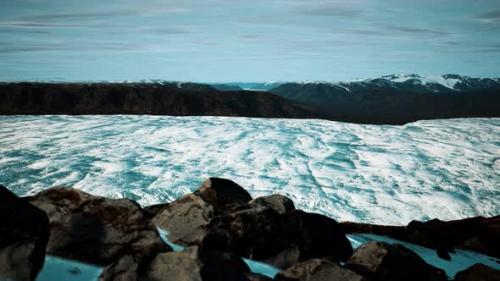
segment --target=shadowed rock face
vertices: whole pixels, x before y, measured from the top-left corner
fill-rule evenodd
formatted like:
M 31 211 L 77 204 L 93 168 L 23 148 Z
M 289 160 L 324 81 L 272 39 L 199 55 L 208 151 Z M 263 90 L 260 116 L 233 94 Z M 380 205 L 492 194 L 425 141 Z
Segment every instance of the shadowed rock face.
M 309 259 L 326 257 L 338 261 L 346 260 L 352 252 L 351 245 L 335 220 L 318 214 L 314 214 L 296 210 L 281 214 L 270 207 L 255 207 L 236 209 L 227 215 L 215 217 L 205 226 L 196 230 L 196 235 L 191 236 L 192 240 L 190 243 L 201 245 L 202 249 L 225 251 L 231 251 L 241 256 L 266 262 L 280 268 L 285 268 L 297 262 Z
M 435 268 L 428 264 L 412 251 L 398 244 L 394 244 L 390 245 L 385 243 L 372 241 L 360 246 L 353 254 L 347 263 L 350 268 L 374 280 L 381 281 L 398 281 L 402 280 L 411 281 L 419 281 L 423 280 L 434 281 L 446 281 L 447 278 L 443 270 Z
M 351 270 L 343 268 L 337 264 L 329 261 L 318 259 L 312 259 L 297 264 L 282 271 L 276 276 L 275 280 L 282 281 L 328 281 L 332 280 L 339 281 L 368 281 L 364 277 Z
M 498 258 L 500 258 L 500 245 L 498 242 L 500 238 L 500 216 L 490 218 L 476 217 L 461 220 L 447 221 L 443 221 L 435 219 L 426 222 L 412 221 L 406 226 L 388 226 L 346 222 L 341 223 L 342 229 L 347 233 L 370 233 L 389 236 L 401 240 L 431 248 L 437 249 L 440 257 L 447 259 L 450 256 L 446 254 L 456 248 L 468 249 Z
M 159 227 L 169 231 L 169 237 L 173 242 L 185 245 L 199 245 L 203 250 L 212 251 L 232 252 L 240 256 L 262 261 L 269 263 L 281 268 L 285 268 L 297 262 L 313 258 L 328 257 L 334 260 L 346 260 L 352 252 L 351 245 L 335 220 L 321 215 L 303 212 L 295 209 L 292 201 L 284 196 L 276 195 L 259 198 L 252 200 L 251 196 L 240 186 L 229 180 L 214 178 L 210 178 L 195 192 L 166 205 L 157 212 L 153 220 Z M 158 210 L 158 205 L 153 208 Z
M 49 221 L 46 214 L 41 210 L 35 207 L 22 198 L 19 198 L 4 187 L 0 185 L 0 280 L 9 280 L 24 281 L 35 280 L 38 273 L 42 267 L 45 259 L 45 250 L 49 235 Z
M 105 268 L 98 281 L 128 281 L 151 280 L 160 281 L 164 280 L 189 281 L 237 281 L 266 280 L 266 278 L 258 275 L 251 274 L 249 269 L 242 259 L 229 253 L 211 252 L 200 252 L 197 247 L 190 247 L 181 252 L 163 252 L 157 253 L 146 259 L 138 259 L 130 255 L 126 255 L 120 258 L 114 263 Z
M 209 223 L 212 218 L 216 216 L 228 212 L 234 208 L 246 203 L 252 199 L 248 192 L 234 182 L 226 179 L 216 178 L 211 178 L 202 183 L 198 190 L 168 204 L 159 205 L 149 208 L 149 212 L 155 214 L 153 220 L 156 225 L 161 228 L 169 231 L 169 239 L 175 243 L 179 243 L 185 245 L 190 245 L 200 228 Z
M 483 264 L 478 263 L 470 267 L 465 270 L 458 272 L 455 276 L 454 280 L 457 281 L 500 281 L 500 270 L 494 269 Z
M 50 221 L 51 230 L 47 250 L 49 254 L 93 264 L 106 265 L 112 262 L 119 256 L 125 253 L 129 253 L 139 256 L 150 253 L 154 251 L 169 250 L 168 246 L 163 243 L 155 227 L 147 218 L 144 212 L 138 204 L 128 199 L 110 199 L 94 196 L 75 189 L 56 188 L 43 191 L 28 199 L 31 203 L 46 212 Z
M 317 115 L 296 104 L 281 97 L 263 92 L 235 91 L 223 92 L 206 85 L 196 84 L 179 84 L 115 83 L 4 83 L 0 83 L 0 114 L 68 114 L 72 115 L 85 114 L 140 114 L 186 116 L 232 116 L 255 117 L 284 118 L 302 118 L 317 117 Z

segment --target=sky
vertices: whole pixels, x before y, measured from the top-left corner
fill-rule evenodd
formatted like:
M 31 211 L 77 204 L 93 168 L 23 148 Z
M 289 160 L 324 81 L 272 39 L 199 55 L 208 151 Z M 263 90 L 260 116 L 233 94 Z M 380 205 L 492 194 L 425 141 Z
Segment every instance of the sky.
M 500 77 L 500 0 L 294 0 L 119 0 L 0 0 L 0 80 L 44 80 L 85 81 L 159 79 L 173 81 L 218 82 L 323 80 L 328 81 L 342 81 L 367 78 L 396 73 L 413 73 L 428 75 L 454 73 L 478 77 Z

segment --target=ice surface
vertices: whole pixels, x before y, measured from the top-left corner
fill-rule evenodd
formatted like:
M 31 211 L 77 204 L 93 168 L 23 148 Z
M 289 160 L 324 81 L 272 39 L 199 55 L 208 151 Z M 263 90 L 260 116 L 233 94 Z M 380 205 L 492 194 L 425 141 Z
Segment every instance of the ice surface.
M 389 224 L 405 224 L 414 219 L 423 220 L 436 217 L 447 220 L 479 215 L 491 216 L 500 214 L 500 119 L 461 119 L 422 121 L 402 126 L 361 125 L 320 120 L 306 120 L 208 117 L 118 116 L 0 116 L 0 182 L 19 195 L 29 195 L 54 186 L 72 186 L 94 194 L 116 198 L 127 197 L 146 205 L 171 201 L 197 188 L 204 179 L 211 176 L 230 178 L 245 187 L 254 197 L 276 193 L 281 193 L 291 198 L 300 209 L 325 214 L 339 220 Z
M 36 281 L 90 281 L 97 280 L 102 271 L 102 268 L 95 266 L 82 263 L 57 257 L 53 256 L 46 256 L 44 265 L 42 269 L 37 277 Z

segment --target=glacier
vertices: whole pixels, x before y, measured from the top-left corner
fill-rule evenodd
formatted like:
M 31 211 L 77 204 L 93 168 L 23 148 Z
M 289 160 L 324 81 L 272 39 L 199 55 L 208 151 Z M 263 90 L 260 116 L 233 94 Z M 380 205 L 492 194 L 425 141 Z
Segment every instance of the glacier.
M 245 187 L 254 197 L 278 193 L 290 197 L 300 209 L 324 214 L 341 221 L 403 225 L 414 219 L 421 220 L 436 218 L 447 220 L 480 215 L 491 216 L 500 214 L 500 118 L 477 118 L 419 121 L 402 126 L 376 125 L 364 125 L 318 120 L 269 119 L 224 117 L 184 117 L 113 115 L 109 116 L 59 116 L 0 116 L 0 182 L 20 196 L 29 195 L 54 186 L 72 186 L 93 194 L 116 198 L 126 197 L 137 201 L 143 206 L 173 200 L 196 189 L 203 180 L 212 176 L 230 178 Z

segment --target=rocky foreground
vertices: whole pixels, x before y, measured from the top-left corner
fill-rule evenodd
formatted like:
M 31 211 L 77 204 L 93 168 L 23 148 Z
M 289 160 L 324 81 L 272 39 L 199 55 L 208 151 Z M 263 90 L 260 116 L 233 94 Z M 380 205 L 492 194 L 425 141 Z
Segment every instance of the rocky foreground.
M 451 259 L 448 253 L 456 248 L 469 249 L 499 258 L 500 218 L 474 218 L 449 222 L 434 220 L 427 222 L 412 222 L 407 227 L 384 226 L 350 223 L 339 223 L 328 217 L 295 209 L 293 201 L 281 195 L 272 195 L 253 199 L 242 187 L 227 179 L 210 178 L 196 191 L 170 203 L 160 204 L 143 208 L 135 202 L 127 199 L 111 199 L 94 196 L 72 188 L 55 188 L 43 191 L 33 196 L 19 198 L 0 185 L 0 217 L 3 222 L 0 226 L 0 280 L 34 280 L 43 265 L 46 254 L 98 265 L 104 268 L 99 280 L 247 280 L 252 281 L 273 279 L 250 271 L 242 257 L 268 263 L 282 270 L 273 280 L 335 280 L 344 281 L 449 280 L 444 271 L 428 264 L 415 253 L 401 245 L 371 241 L 353 250 L 346 233 L 377 233 L 436 249 L 440 258 Z M 455 275 L 455 281 L 479 281 L 500 280 L 500 271 L 481 264 L 477 264 Z M 157 228 L 167 230 L 169 241 L 186 247 L 181 251 L 174 251 L 160 237 Z

